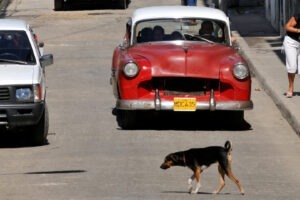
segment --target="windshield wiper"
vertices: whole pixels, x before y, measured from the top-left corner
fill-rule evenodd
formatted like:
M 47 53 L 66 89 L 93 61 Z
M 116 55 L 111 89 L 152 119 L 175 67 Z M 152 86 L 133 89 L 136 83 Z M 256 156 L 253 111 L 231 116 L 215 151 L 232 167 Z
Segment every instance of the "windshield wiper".
M 217 43 L 215 42 L 205 38 L 198 35 L 194 35 L 187 33 L 183 34 L 189 36 L 187 37 L 195 38 L 199 40 L 205 41 L 209 43 L 213 43 L 212 44 Z
M 24 65 L 28 64 L 28 62 L 17 60 L 2 59 L 0 59 L 0 62 L 6 63 L 19 64 L 24 64 Z
M 194 35 L 194 37 L 198 38 L 209 43 L 217 43 L 213 41 L 205 38 L 198 35 Z

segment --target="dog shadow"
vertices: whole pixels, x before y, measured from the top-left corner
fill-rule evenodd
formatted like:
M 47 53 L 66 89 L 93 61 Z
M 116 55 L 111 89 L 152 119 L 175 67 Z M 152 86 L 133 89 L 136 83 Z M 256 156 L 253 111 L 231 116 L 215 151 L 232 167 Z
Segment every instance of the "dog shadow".
M 230 193 L 223 193 L 215 194 L 212 192 L 199 192 L 196 194 L 192 194 L 186 191 L 164 191 L 161 193 L 172 194 L 182 194 L 197 195 L 233 195 Z

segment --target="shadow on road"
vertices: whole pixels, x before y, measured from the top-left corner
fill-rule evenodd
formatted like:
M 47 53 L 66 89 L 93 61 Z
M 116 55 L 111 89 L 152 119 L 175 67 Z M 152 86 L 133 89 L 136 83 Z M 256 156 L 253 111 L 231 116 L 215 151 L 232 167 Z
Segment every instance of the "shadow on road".
M 3 127 L 0 127 L 0 148 L 19 148 L 34 147 L 37 145 L 33 145 L 30 137 L 28 132 L 27 132 L 23 130 L 17 130 L 13 129 L 11 130 L 7 130 Z M 47 145 L 49 144 L 47 141 L 47 143 L 43 145 Z M 48 133 L 49 136 L 52 133 Z
M 27 172 L 23 174 L 32 175 L 47 174 L 67 174 L 80 173 L 84 173 L 88 171 L 85 170 L 61 170 L 57 171 L 41 171 Z
M 204 130 L 215 131 L 219 130 L 230 131 L 243 131 L 252 130 L 251 126 L 242 116 L 241 118 L 241 113 L 238 113 L 226 111 L 208 111 L 186 112 L 160 111 L 161 112 L 149 111 L 140 111 L 136 113 L 136 121 L 135 126 L 131 129 L 138 130 L 183 130 L 187 131 Z M 117 112 L 115 108 L 112 113 L 116 116 L 116 120 L 118 120 Z

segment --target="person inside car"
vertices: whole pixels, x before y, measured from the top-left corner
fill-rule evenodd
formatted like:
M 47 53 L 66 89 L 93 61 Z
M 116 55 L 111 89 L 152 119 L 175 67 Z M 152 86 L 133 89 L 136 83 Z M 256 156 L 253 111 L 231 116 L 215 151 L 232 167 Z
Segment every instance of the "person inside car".
M 160 25 L 159 27 L 158 25 L 153 28 L 152 36 L 152 40 L 155 41 L 160 41 L 164 40 L 164 30 Z
M 184 40 L 183 36 L 182 35 L 179 31 L 176 31 L 172 32 L 171 36 L 171 40 Z
M 138 40 L 138 43 L 148 42 L 152 40 L 152 28 L 148 27 L 143 28 L 140 32 L 139 31 L 137 42 Z
M 214 32 L 213 23 L 210 21 L 204 21 L 203 23 L 202 21 L 201 27 L 199 31 L 199 36 L 200 36 L 206 39 L 213 41 L 217 38 L 214 37 Z

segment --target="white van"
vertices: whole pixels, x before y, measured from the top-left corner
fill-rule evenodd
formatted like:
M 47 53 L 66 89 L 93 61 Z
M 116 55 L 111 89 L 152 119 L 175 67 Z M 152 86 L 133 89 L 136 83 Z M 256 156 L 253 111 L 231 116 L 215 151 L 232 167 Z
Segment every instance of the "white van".
M 53 55 L 51 54 L 43 55 L 42 47 L 43 45 L 38 43 L 37 38 L 30 27 L 25 21 L 9 19 L 0 19 L 0 129 L 20 128 L 25 130 L 34 145 L 41 145 L 47 143 L 48 125 L 49 125 L 46 101 L 45 70 L 45 66 L 53 64 Z

